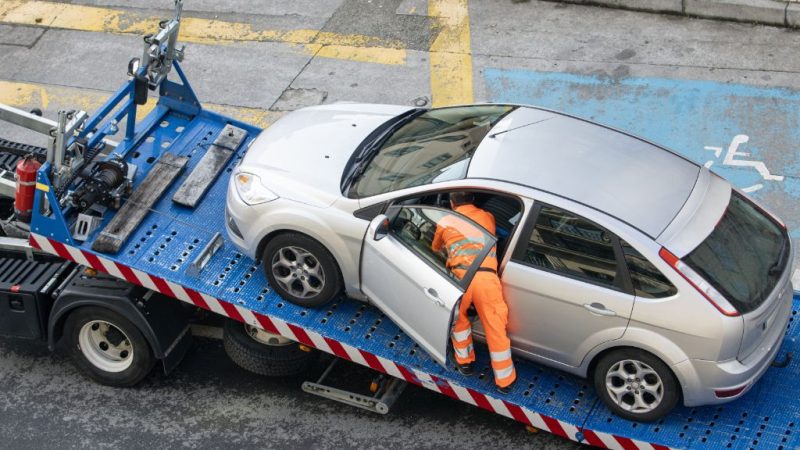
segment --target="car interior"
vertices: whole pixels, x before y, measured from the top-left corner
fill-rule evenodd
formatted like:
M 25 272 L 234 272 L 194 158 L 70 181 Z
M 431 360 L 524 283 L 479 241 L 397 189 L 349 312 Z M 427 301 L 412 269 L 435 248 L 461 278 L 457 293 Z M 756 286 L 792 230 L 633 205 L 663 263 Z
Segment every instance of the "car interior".
M 484 191 L 471 191 L 474 196 L 476 206 L 494 215 L 496 223 L 497 255 L 498 260 L 502 259 L 507 249 L 509 239 L 522 216 L 522 202 L 514 196 Z M 450 210 L 449 192 L 445 191 L 401 199 L 393 204 L 398 205 L 424 205 L 437 207 Z M 428 243 L 432 242 L 435 226 L 421 226 L 419 230 L 419 240 Z M 415 233 L 417 232 L 405 230 L 405 233 Z

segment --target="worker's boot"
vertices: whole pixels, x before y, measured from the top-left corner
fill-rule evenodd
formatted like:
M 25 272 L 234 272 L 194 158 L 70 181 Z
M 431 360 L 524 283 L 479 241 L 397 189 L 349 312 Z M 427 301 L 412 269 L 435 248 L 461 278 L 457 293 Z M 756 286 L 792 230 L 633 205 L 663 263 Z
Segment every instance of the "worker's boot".
M 503 394 L 507 394 L 510 393 L 513 388 L 516 381 L 513 382 L 507 386 L 504 387 L 496 386 L 498 391 Z
M 471 376 L 474 372 L 473 365 L 472 363 L 468 363 L 466 364 L 456 364 L 457 369 L 462 375 L 467 376 Z

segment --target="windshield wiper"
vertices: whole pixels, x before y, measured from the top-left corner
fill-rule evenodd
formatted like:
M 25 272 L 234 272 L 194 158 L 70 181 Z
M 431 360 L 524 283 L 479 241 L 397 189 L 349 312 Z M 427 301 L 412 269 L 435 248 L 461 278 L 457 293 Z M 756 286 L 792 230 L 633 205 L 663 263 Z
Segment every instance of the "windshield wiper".
M 390 137 L 400 128 L 428 110 L 421 108 L 417 108 L 408 111 L 396 117 L 384 124 L 375 137 L 369 141 L 361 144 L 361 151 L 355 157 L 349 170 L 342 183 L 342 191 L 345 192 L 364 172 L 369 164 L 376 155 L 386 140 Z

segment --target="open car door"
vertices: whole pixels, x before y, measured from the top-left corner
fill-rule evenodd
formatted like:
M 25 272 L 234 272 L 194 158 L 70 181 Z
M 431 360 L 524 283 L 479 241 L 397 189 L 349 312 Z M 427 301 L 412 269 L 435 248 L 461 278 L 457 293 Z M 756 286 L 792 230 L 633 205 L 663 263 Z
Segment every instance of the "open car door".
M 452 211 L 434 207 L 414 205 L 390 208 L 388 215 L 380 215 L 371 222 L 365 237 L 361 262 L 361 281 L 363 293 L 422 347 L 441 365 L 447 366 L 449 336 L 459 302 L 480 264 L 494 246 L 497 239 L 486 230 L 466 217 Z M 458 233 L 480 250 L 469 267 L 458 266 L 455 273 L 447 267 L 446 249 L 434 252 L 432 245 L 437 228 L 447 228 Z

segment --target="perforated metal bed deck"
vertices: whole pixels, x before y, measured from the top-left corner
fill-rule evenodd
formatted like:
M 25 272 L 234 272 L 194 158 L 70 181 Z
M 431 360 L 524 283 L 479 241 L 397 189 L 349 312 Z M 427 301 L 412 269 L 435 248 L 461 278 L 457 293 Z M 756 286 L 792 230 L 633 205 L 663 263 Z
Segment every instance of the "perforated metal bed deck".
M 161 152 L 166 151 L 191 157 L 188 166 L 116 255 L 97 254 L 90 249 L 94 236 L 80 246 L 43 225 L 34 228 L 30 243 L 41 249 L 112 274 L 235 319 L 245 321 L 319 349 L 374 368 L 444 394 L 576 441 L 607 448 L 685 448 L 792 449 L 800 447 L 800 369 L 796 362 L 785 368 L 770 368 L 762 380 L 741 399 L 720 407 L 678 408 L 668 417 L 653 424 L 632 423 L 611 414 L 600 401 L 587 381 L 522 360 L 517 360 L 518 382 L 511 393 L 504 396 L 495 392 L 485 346 L 477 346 L 479 374 L 468 378 L 439 366 L 392 322 L 373 306 L 342 298 L 319 309 L 302 309 L 282 299 L 269 288 L 261 267 L 226 243 L 196 278 L 187 274 L 189 263 L 217 232 L 224 234 L 225 193 L 230 173 L 259 129 L 203 110 L 193 118 L 159 106 L 141 125 L 147 138 L 128 154 L 128 160 L 138 166 L 136 183 L 140 182 Z M 195 210 L 172 203 L 171 197 L 227 122 L 249 130 L 248 138 Z M 800 296 L 796 294 L 789 328 L 778 359 L 798 350 Z

